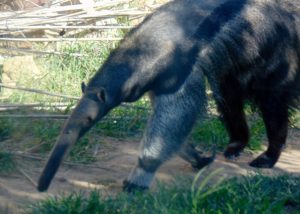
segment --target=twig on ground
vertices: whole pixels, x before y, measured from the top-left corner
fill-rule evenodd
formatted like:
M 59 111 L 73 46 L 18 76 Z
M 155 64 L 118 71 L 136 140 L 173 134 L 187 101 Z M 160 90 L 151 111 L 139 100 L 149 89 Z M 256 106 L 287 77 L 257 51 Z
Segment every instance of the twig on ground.
M 57 177 L 56 179 L 60 181 L 61 182 L 66 182 L 74 186 L 82 188 L 92 189 L 96 189 L 101 190 L 109 188 L 107 187 L 109 186 L 105 186 L 100 184 L 95 184 L 83 181 L 76 180 L 72 179 L 68 179 L 63 177 Z
M 62 164 L 75 167 L 83 167 L 88 168 L 86 167 L 94 168 L 98 168 L 104 170 L 115 172 L 117 171 L 110 168 L 94 165 L 88 164 L 74 163 L 67 161 L 63 161 Z M 43 161 L 47 161 L 47 159 L 45 158 L 40 157 L 35 155 L 27 154 L 20 152 L 15 152 L 9 151 L 11 152 L 6 152 L 12 155 L 21 157 L 36 160 Z
M 46 29 L 95 29 L 99 30 L 108 29 L 130 29 L 134 27 L 132 26 L 114 25 L 73 25 L 57 25 L 47 26 L 43 25 L 39 26 L 15 26 L 9 27 L 1 26 L 0 24 L 0 30 L 9 30 L 7 31 L 16 30 L 27 29 L 34 30 L 39 29 L 37 30 Z
M 34 187 L 37 187 L 37 183 L 23 170 L 16 165 L 16 169 L 31 183 Z
M 78 53 L 63 53 L 56 51 L 42 51 L 26 49 L 16 48 L 7 48 L 0 47 L 0 50 L 2 50 L 6 52 L 15 53 L 28 53 L 40 55 L 68 55 L 76 57 L 82 57 L 86 56 L 86 55 Z M 13 53 L 12 55 L 14 55 Z
M 101 37 L 103 38 L 97 37 L 99 38 L 0 38 L 0 41 L 18 42 L 68 42 L 85 41 L 119 41 L 123 38 L 121 37 Z
M 65 119 L 69 118 L 69 115 L 53 115 L 49 114 L 51 115 L 45 114 L 26 114 L 22 115 L 12 114 L 8 114 L 6 115 L 0 115 L 0 118 L 32 118 L 49 119 Z

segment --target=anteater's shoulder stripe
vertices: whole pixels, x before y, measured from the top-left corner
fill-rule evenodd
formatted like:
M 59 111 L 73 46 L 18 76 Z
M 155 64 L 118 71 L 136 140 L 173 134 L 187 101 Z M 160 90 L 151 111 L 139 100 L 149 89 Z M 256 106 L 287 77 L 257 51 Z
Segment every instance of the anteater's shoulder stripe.
M 223 26 L 231 20 L 235 18 L 248 4 L 249 0 L 229 0 L 214 9 L 212 13 L 205 18 L 200 24 L 196 33 L 195 36 L 198 39 L 203 39 L 207 41 L 213 39 L 216 34 L 221 30 L 222 26 Z

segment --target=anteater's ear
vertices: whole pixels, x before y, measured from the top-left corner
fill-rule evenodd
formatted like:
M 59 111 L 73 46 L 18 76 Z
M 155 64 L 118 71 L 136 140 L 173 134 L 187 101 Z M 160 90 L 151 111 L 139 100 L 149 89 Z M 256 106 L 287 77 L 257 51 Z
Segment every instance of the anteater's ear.
M 82 94 L 84 94 L 86 89 L 86 86 L 84 82 L 82 82 L 81 85 Z
M 100 102 L 104 103 L 106 100 L 106 93 L 105 89 L 101 87 L 98 91 L 97 94 L 97 98 L 98 98 Z

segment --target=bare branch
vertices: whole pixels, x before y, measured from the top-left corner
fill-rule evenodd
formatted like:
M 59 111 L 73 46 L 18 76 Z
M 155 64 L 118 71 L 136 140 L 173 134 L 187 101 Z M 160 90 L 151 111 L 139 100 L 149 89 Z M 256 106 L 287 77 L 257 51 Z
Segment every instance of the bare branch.
M 85 41 L 119 41 L 123 38 L 119 37 L 103 37 L 101 38 L 0 38 L 0 41 L 20 42 L 63 42 L 70 41 L 68 42 Z
M 81 167 L 83 167 L 88 168 L 86 167 L 94 168 L 98 168 L 104 170 L 115 172 L 117 171 L 110 168 L 99 166 L 98 165 L 86 164 L 75 163 L 67 161 L 64 161 L 62 164 L 70 166 Z M 47 161 L 47 159 L 39 156 L 17 152 L 9 151 L 11 152 L 6 152 L 14 156 L 17 156 L 30 159 L 42 161 Z
M 0 30 L 5 30 L 9 31 L 14 30 L 23 30 L 28 29 L 32 30 L 49 29 L 130 29 L 134 27 L 132 26 L 112 25 L 77 25 L 71 26 L 59 25 L 47 26 L 43 25 L 37 26 L 1 26 L 0 24 Z
M 37 187 L 37 184 L 26 172 L 16 165 L 16 169 L 31 183 L 34 187 Z
M 78 97 L 66 95 L 61 94 L 57 93 L 53 93 L 41 90 L 28 88 L 24 87 L 12 86 L 0 83 L 0 87 L 19 90 L 30 92 L 41 94 L 43 94 L 56 97 L 66 98 L 71 99 L 78 100 L 81 98 L 79 97 Z
M 9 115 L 0 115 L 0 118 L 32 118 L 49 119 L 65 119 L 69 118 L 69 115 L 55 115 L 47 114 L 49 115 L 45 114 L 26 114 L 22 115 L 13 114 Z

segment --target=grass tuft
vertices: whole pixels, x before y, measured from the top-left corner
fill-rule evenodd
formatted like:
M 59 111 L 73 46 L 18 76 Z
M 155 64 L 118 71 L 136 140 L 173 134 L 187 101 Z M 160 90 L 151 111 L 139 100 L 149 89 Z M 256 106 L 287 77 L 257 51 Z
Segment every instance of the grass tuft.
M 3 174 L 7 174 L 12 172 L 15 171 L 16 167 L 16 165 L 15 160 L 14 160 L 12 155 L 8 153 L 0 151 L 0 175 Z
M 211 117 L 203 121 L 199 121 L 194 128 L 191 134 L 191 140 L 203 148 L 210 148 L 214 147 L 220 151 L 224 151 L 229 141 L 229 137 L 227 132 L 223 124 L 220 119 L 215 117 Z M 249 124 L 251 137 L 247 149 L 254 151 L 261 150 L 262 146 L 262 141 L 265 135 L 265 129 L 263 121 L 260 119 L 254 119 Z

